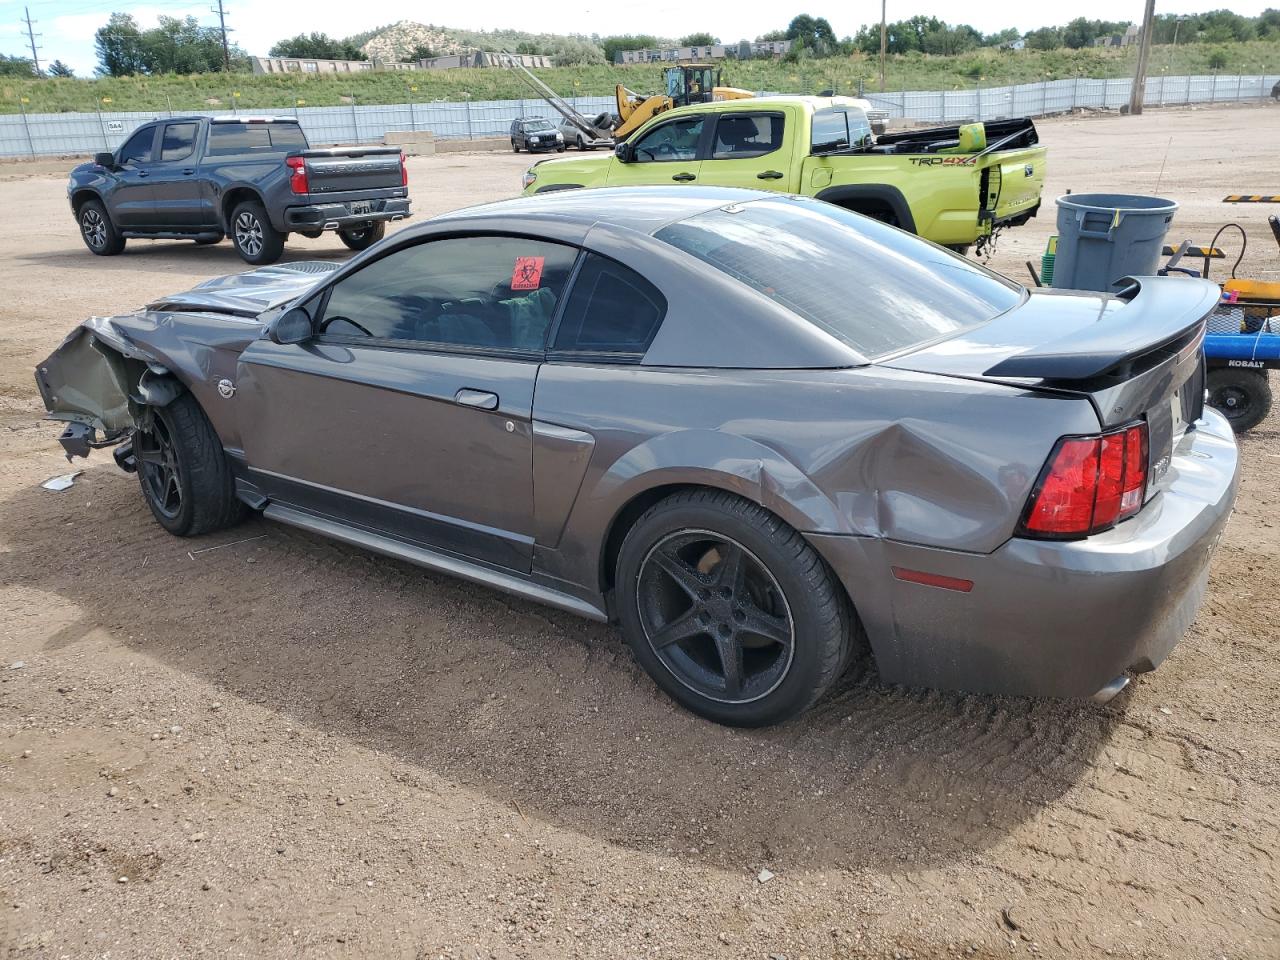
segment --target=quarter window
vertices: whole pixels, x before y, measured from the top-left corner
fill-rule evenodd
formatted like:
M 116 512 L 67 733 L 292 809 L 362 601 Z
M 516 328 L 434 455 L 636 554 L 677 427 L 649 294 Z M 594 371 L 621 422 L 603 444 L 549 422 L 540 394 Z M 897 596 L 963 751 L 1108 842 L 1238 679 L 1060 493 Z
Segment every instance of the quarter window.
M 119 159 L 120 164 L 132 163 L 148 163 L 151 159 L 155 131 L 155 127 L 148 127 L 134 133 L 122 148 Z
M 511 237 L 477 236 L 429 241 L 391 253 L 338 282 L 331 291 L 318 330 L 331 337 L 422 342 L 463 349 L 541 352 L 560 297 L 563 293 L 577 255 L 576 248 L 544 241 Z
M 665 123 L 642 137 L 636 144 L 634 153 L 636 162 L 690 161 L 696 159 L 699 142 L 703 128 L 704 118 L 698 117 Z
M 781 114 L 752 114 L 731 113 L 721 115 L 717 123 L 712 159 L 742 159 L 762 156 L 782 148 L 784 120 Z
M 665 298 L 653 285 L 634 271 L 606 258 L 591 254 L 587 258 L 575 281 L 556 335 L 554 349 L 558 354 L 598 356 L 635 362 L 642 358 L 657 331 L 666 310 Z
M 197 127 L 197 123 L 166 124 L 164 131 L 161 149 L 161 161 L 178 161 L 188 158 L 193 154 Z

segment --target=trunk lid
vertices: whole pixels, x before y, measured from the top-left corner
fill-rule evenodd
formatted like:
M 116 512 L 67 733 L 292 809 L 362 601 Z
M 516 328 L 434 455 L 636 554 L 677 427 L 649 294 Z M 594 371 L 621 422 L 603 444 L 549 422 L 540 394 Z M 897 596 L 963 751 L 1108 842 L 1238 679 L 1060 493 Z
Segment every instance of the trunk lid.
M 299 154 L 306 159 L 307 179 L 310 194 L 325 196 L 337 193 L 358 192 L 403 187 L 399 147 L 372 147 L 312 149 Z
M 974 329 L 886 361 L 884 365 L 908 370 L 1003 384 L 1043 392 L 1086 397 L 1093 405 L 1104 430 L 1145 418 L 1149 426 L 1152 478 L 1157 481 L 1168 466 L 1174 444 L 1204 410 L 1204 363 L 1202 347 L 1206 319 L 1218 302 L 1220 289 L 1207 281 L 1178 278 L 1145 278 L 1131 281 L 1119 295 L 1047 290 L 1031 292 L 1021 305 Z

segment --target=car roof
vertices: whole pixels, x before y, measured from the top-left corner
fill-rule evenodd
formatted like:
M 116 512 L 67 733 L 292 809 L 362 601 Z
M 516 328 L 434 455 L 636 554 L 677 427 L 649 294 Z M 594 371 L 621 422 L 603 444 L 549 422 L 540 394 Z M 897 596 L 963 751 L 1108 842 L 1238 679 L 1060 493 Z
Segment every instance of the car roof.
M 512 225 L 518 222 L 533 226 L 539 222 L 554 223 L 561 227 L 578 225 L 583 236 L 593 225 L 604 224 L 652 235 L 665 226 L 735 202 L 745 202 L 779 196 L 774 192 L 735 188 L 643 186 L 551 191 L 533 196 L 516 198 L 453 211 L 411 228 L 423 231 L 442 221 L 466 220 L 469 226 Z

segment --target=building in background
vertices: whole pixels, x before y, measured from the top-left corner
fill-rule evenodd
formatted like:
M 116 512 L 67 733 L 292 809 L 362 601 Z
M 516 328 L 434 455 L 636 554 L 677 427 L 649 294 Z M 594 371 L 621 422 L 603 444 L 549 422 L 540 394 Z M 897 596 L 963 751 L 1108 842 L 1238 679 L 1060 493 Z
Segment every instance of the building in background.
M 616 52 L 614 64 L 639 64 L 659 62 L 703 62 L 723 59 L 731 55 L 741 59 L 759 57 L 780 57 L 790 51 L 792 40 L 744 42 L 739 44 L 692 46 L 665 48 L 650 48 Z
M 419 69 L 418 64 L 367 60 L 337 60 L 301 57 L 252 57 L 253 74 L 280 74 L 293 73 L 316 74 L 345 74 L 379 70 L 412 70 Z
M 469 51 L 417 61 L 417 67 L 421 69 L 441 69 L 507 67 L 516 64 L 529 68 L 547 68 L 555 66 L 553 57 L 544 55 L 514 54 L 477 50 Z
M 1099 37 L 1094 40 L 1094 45 L 1101 47 L 1126 47 L 1139 41 L 1139 27 L 1135 24 L 1129 24 L 1124 33 Z

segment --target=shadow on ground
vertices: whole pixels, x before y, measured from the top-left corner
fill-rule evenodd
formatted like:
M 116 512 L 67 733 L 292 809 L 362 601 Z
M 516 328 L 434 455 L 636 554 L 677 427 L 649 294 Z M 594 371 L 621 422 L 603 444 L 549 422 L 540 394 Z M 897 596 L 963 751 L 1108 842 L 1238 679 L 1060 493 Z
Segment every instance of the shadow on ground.
M 975 698 L 883 688 L 868 669 L 851 675 L 803 719 L 767 731 L 733 731 L 700 721 L 667 702 L 634 663 L 615 630 L 258 520 L 202 540 L 178 540 L 155 526 L 131 478 L 102 463 L 101 453 L 68 495 L 26 488 L 5 503 L 7 552 L 0 553 L 0 578 L 16 587 L 57 595 L 77 606 L 81 617 L 46 641 L 50 650 L 76 643 L 98 628 L 138 652 L 283 715 L 390 754 L 559 827 L 618 844 L 729 866 L 765 862 L 794 867 L 844 866 L 895 871 L 950 863 L 988 847 L 1078 783 L 1123 715 L 1115 708 L 1002 698 Z

